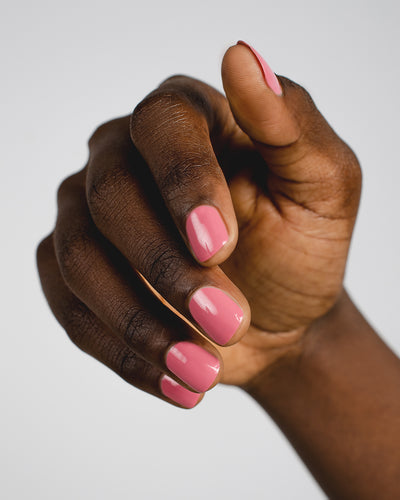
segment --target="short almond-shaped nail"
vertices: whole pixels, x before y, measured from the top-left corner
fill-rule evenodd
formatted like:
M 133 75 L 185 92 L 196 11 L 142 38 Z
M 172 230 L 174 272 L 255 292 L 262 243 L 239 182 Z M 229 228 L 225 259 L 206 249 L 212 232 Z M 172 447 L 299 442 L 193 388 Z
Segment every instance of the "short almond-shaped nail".
M 262 56 L 251 46 L 247 43 L 241 40 L 239 40 L 236 44 L 247 46 L 245 47 L 249 48 L 256 58 L 261 67 L 263 74 L 265 80 L 269 88 L 277 95 L 282 95 L 282 89 L 278 79 L 274 72 L 271 69 Z
M 220 369 L 220 364 L 218 359 L 210 353 L 201 347 L 191 342 L 183 341 L 172 346 L 169 350 L 166 357 L 166 363 L 169 370 L 195 390 L 199 392 L 203 392 L 207 391 L 214 381 Z
M 161 379 L 160 385 L 162 393 L 167 397 L 179 404 L 187 408 L 192 408 L 196 405 L 200 398 L 201 394 L 190 391 L 179 384 L 167 375 L 163 375 Z
M 194 319 L 215 342 L 221 345 L 226 344 L 233 336 L 239 327 L 243 317 L 243 312 L 239 305 L 220 289 L 213 287 L 204 287 L 197 290 L 190 299 L 189 305 L 189 309 Z
M 192 249 L 199 262 L 203 262 L 209 259 L 221 249 L 224 244 L 228 241 L 228 232 L 219 212 L 215 207 L 207 205 L 200 205 L 193 210 L 189 215 L 186 222 L 186 232 Z

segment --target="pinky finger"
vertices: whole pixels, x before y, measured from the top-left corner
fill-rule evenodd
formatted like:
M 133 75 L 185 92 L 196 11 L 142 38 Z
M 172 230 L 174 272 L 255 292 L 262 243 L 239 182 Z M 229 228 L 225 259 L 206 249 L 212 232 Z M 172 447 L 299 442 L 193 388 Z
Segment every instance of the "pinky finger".
M 40 243 L 37 252 L 37 261 L 42 288 L 53 313 L 72 341 L 76 346 L 108 367 L 129 383 L 137 388 L 155 396 L 176 406 L 184 408 L 192 408 L 200 402 L 204 395 L 189 390 L 140 357 L 121 340 L 114 335 L 94 314 L 90 309 L 75 296 L 65 284 L 59 270 L 54 250 L 52 234 Z

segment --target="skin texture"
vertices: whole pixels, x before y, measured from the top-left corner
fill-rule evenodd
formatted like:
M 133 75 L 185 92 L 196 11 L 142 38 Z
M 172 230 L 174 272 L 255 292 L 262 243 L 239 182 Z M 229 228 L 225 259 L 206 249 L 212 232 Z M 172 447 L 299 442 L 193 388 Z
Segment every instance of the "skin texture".
M 142 304 L 144 287 L 131 268 L 136 269 L 169 304 L 190 322 L 189 298 L 200 286 L 214 286 L 228 293 L 243 309 L 245 316 L 240 329 L 229 343 L 232 347 L 218 350 L 222 364 L 221 381 L 230 384 L 243 384 L 274 360 L 278 353 L 299 340 L 310 323 L 331 308 L 340 293 L 347 254 L 359 199 L 360 171 L 356 158 L 347 145 L 338 138 L 320 114 L 304 89 L 285 78 L 279 78 L 285 95 L 279 98 L 268 88 L 255 58 L 245 46 L 235 46 L 228 50 L 222 65 L 223 82 L 229 101 L 213 88 L 197 80 L 183 76 L 170 77 L 138 105 L 132 115 L 106 123 L 97 129 L 89 141 L 90 156 L 86 168 L 62 182 L 58 193 L 59 211 L 55 230 L 39 249 L 39 268 L 41 275 L 43 258 L 52 259 L 65 286 L 102 324 L 106 336 L 108 330 L 152 364 L 163 370 L 163 353 L 172 341 L 193 338 L 215 354 L 216 349 L 182 322 L 172 328 L 170 314 L 160 322 L 159 304 Z M 228 230 L 229 240 L 219 252 L 202 265 L 197 264 L 188 247 L 185 226 L 186 217 L 197 205 L 213 205 L 219 210 Z M 69 334 L 68 315 L 56 289 L 43 280 L 44 290 L 56 315 L 66 316 L 62 323 Z M 240 126 L 254 138 L 255 144 Z
M 362 423 L 365 407 L 353 412 L 354 394 L 333 393 L 331 405 L 345 408 L 349 420 L 330 419 L 331 413 L 321 413 L 318 406 L 325 394 L 321 384 L 310 384 L 323 370 L 332 387 L 342 387 L 343 381 L 336 373 L 351 364 L 354 378 L 364 387 L 365 371 L 351 361 L 357 352 L 352 344 L 343 350 L 331 347 L 337 328 L 350 333 L 339 338 L 345 343 L 356 332 L 360 344 L 363 330 L 375 335 L 359 316 L 348 314 L 343 304 L 350 303 L 342 284 L 361 188 L 360 166 L 353 152 L 333 131 L 304 89 L 285 77 L 278 77 L 283 95 L 277 96 L 268 86 L 257 61 L 247 46 L 237 45 L 227 50 L 222 63 L 222 78 L 226 97 L 203 82 L 181 75 L 170 77 L 140 103 L 131 115 L 101 125 L 89 140 L 89 161 L 83 170 L 63 181 L 58 194 L 58 217 L 54 231 L 39 245 L 37 257 L 43 289 L 52 310 L 74 343 L 135 386 L 180 407 L 160 391 L 160 379 L 164 373 L 189 390 L 194 390 L 168 369 L 165 361 L 168 350 L 179 341 L 192 341 L 218 358 L 221 368 L 211 388 L 218 382 L 237 385 L 248 391 L 277 421 L 327 492 L 336 498 L 373 498 L 362 485 L 362 469 L 346 445 L 342 427 L 365 430 L 355 434 L 354 445 L 361 456 L 374 418 Z M 242 309 L 243 319 L 237 331 L 225 346 L 215 345 L 191 316 L 189 302 L 195 291 L 204 286 L 219 288 Z M 207 261 L 197 262 L 184 228 L 191 211 L 201 205 L 215 206 L 228 231 L 228 242 Z M 365 348 L 363 354 L 366 364 L 379 352 L 383 353 L 376 365 L 385 367 L 389 358 L 393 371 L 387 376 L 391 380 L 399 375 L 390 350 Z M 340 479 L 344 468 L 328 457 L 347 456 L 352 472 L 352 487 Z M 322 446 L 324 432 L 339 437 L 328 453 Z M 307 436 L 304 419 L 321 426 L 319 436 Z M 325 371 L 324 357 L 310 355 L 319 344 L 318 354 L 332 350 L 332 362 Z M 389 428 L 395 429 L 398 407 L 389 407 Z M 393 450 L 378 436 L 377 443 L 386 459 Z M 385 482 L 394 490 L 393 474 L 387 473 Z
M 343 292 L 334 307 L 311 326 L 303 343 L 301 353 L 283 358 L 268 370 L 251 381 L 245 389 L 267 411 L 286 435 L 329 498 L 335 499 L 390 500 L 400 498 L 400 362 L 364 319 L 347 294 Z

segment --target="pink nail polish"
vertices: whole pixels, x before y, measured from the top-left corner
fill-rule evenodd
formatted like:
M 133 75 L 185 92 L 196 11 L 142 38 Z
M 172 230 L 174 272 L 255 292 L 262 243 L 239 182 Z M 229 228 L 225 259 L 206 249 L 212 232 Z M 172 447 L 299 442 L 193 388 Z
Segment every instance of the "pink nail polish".
M 236 43 L 245 46 L 249 48 L 254 55 L 258 61 L 260 65 L 266 82 L 269 88 L 277 95 L 282 95 L 282 89 L 280 85 L 279 81 L 277 77 L 263 58 L 254 48 L 247 43 L 241 40 Z
M 207 391 L 214 381 L 220 368 L 220 364 L 217 358 L 201 347 L 191 342 L 183 341 L 172 346 L 167 353 L 166 362 L 167 366 L 176 376 L 189 385 L 195 390 L 199 392 L 203 392 Z
M 191 298 L 189 304 L 189 309 L 194 319 L 215 342 L 221 345 L 226 344 L 232 337 L 238 329 L 243 317 L 243 312 L 239 305 L 220 289 L 212 287 L 203 287 L 196 291 Z
M 191 246 L 196 257 L 200 262 L 204 262 L 210 258 L 221 249 L 224 244 L 228 241 L 228 233 L 225 225 L 218 211 L 215 207 L 207 205 L 200 205 L 193 210 L 188 217 L 186 223 L 186 232 Z
M 161 379 L 160 385 L 162 393 L 167 397 L 179 404 L 187 408 L 193 408 L 201 397 L 201 394 L 190 391 L 179 384 L 167 375 L 163 375 Z

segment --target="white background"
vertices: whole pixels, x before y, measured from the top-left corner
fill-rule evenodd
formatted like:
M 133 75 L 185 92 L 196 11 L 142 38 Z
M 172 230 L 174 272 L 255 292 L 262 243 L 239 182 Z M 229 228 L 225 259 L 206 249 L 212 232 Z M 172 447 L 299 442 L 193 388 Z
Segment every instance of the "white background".
M 362 204 L 353 242 L 346 282 L 358 304 L 393 349 L 400 353 L 400 338 L 396 319 L 400 304 L 399 161 L 400 2 L 396 1 L 240 1 L 74 1 L 62 2 L 37 0 L 2 3 L 0 16 L 1 58 L 0 126 L 1 156 L 1 306 L 0 393 L 0 497 L 6 499 L 76 499 L 95 500 L 129 498 L 152 499 L 322 499 L 323 494 L 270 419 L 252 400 L 236 388 L 216 387 L 193 411 L 182 411 L 134 389 L 96 361 L 79 351 L 52 317 L 40 289 L 34 259 L 36 243 L 54 226 L 56 188 L 63 178 L 82 167 L 87 157 L 86 141 L 98 123 L 130 112 L 136 104 L 167 76 L 181 72 L 202 79 L 221 89 L 220 64 L 225 48 L 243 38 L 262 53 L 276 73 L 290 77 L 306 87 L 336 131 L 352 146 L 362 163 L 364 178 Z

